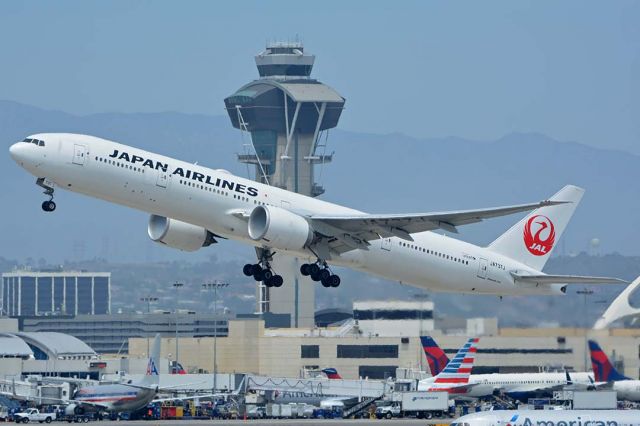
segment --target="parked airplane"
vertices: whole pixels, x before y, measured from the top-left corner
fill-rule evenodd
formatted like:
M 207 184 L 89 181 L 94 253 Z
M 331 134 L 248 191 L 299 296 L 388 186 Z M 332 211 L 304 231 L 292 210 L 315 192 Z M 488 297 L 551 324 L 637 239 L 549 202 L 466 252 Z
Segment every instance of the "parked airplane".
M 300 272 L 327 287 L 338 287 L 341 279 L 330 270 L 329 264 L 348 267 L 419 287 L 440 291 L 502 295 L 563 294 L 570 283 L 619 283 L 618 279 L 543 274 L 542 269 L 583 195 L 583 189 L 568 185 L 549 200 L 537 203 L 477 210 L 411 214 L 369 214 L 235 176 L 226 171 L 209 169 L 99 138 L 85 135 L 51 133 L 33 135 L 11 146 L 10 154 L 18 164 L 37 177 L 37 183 L 50 198 L 41 205 L 45 211 L 55 211 L 54 186 L 151 213 L 147 232 L 153 241 L 184 251 L 193 251 L 217 242 L 217 237 L 234 239 L 256 246 L 259 263 L 245 265 L 243 272 L 270 287 L 280 287 L 284 281 L 271 267 L 274 251 L 284 251 L 307 261 L 300 267 Z M 485 248 L 427 231 L 441 229 L 457 233 L 457 227 L 504 215 L 533 210 L 537 209 Z
M 470 374 L 466 396 L 474 398 L 490 397 L 500 391 L 512 398 L 523 400 L 533 396 L 551 395 L 554 390 L 568 389 L 579 390 L 586 390 L 598 387 L 602 383 L 595 383 L 592 374 L 584 372 L 542 372 L 538 373 L 512 373 Z M 421 336 L 421 342 L 431 370 L 432 375 L 438 375 L 447 367 L 450 361 L 445 353 L 430 336 Z
M 640 402 L 640 380 L 635 380 L 623 375 L 616 370 L 605 353 L 595 341 L 589 339 L 589 347 L 592 365 L 596 381 L 608 382 L 612 382 L 612 387 L 617 393 L 618 399 L 627 401 Z
M 468 396 L 469 386 L 469 380 L 472 368 L 476 358 L 477 347 L 479 340 L 478 338 L 470 338 L 459 350 L 454 357 L 440 373 L 430 378 L 424 379 L 419 381 L 418 386 L 418 391 L 445 391 L 452 395 L 456 396 L 461 395 Z
M 452 422 L 449 426 L 640 426 L 640 411 L 636 410 L 507 410 L 503 411 L 499 410 L 473 413 L 463 416 Z
M 88 412 L 113 412 L 117 413 L 126 412 L 134 412 L 153 402 L 158 402 L 199 398 L 210 398 L 218 395 L 196 395 L 192 397 L 165 398 L 159 399 L 155 398 L 159 390 L 166 389 L 159 386 L 158 362 L 160 357 L 160 337 L 159 333 L 154 339 L 147 366 L 146 375 L 139 383 L 110 384 L 84 387 L 79 389 L 70 401 L 62 401 L 68 404 L 64 411 L 66 415 L 76 415 Z

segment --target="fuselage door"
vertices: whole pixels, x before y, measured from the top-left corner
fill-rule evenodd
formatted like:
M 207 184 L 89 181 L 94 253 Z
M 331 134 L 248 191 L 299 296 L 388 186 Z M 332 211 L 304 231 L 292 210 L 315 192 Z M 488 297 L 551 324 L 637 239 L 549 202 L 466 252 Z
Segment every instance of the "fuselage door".
M 382 249 L 387 251 L 391 251 L 391 239 L 389 238 L 381 238 L 381 247 Z
M 85 145 L 82 145 L 74 144 L 74 146 L 73 161 L 72 159 L 73 164 L 82 165 L 84 165 L 87 154 L 87 150 Z
M 160 169 L 158 169 L 158 174 L 156 182 L 157 187 L 166 188 L 168 183 L 169 175 L 167 171 L 163 171 L 160 167 Z
M 478 269 L 477 276 L 478 277 L 482 279 L 486 279 L 487 275 L 487 271 L 488 265 L 487 259 L 481 258 L 479 258 L 479 265 Z

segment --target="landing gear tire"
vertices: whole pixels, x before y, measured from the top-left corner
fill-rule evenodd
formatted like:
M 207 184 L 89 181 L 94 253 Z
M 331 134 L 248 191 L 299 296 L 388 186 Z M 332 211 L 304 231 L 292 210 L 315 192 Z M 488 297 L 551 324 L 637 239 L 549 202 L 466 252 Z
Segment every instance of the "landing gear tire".
M 260 270 L 254 271 L 253 276 L 256 282 L 257 281 L 264 281 L 264 273 L 262 269 L 258 269 Z
M 321 269 L 319 265 L 314 263 L 309 265 L 309 272 L 312 277 L 320 273 Z M 319 280 L 314 280 L 317 281 Z
M 340 285 L 341 281 L 340 277 L 337 275 L 331 275 L 329 279 L 331 287 L 337 287 Z
M 53 201 L 44 201 L 42 204 L 42 210 L 46 212 L 53 212 L 56 208 L 56 203 Z
M 263 269 L 262 272 L 263 280 L 267 280 L 267 281 L 271 280 L 274 276 L 273 272 L 269 269 Z
M 321 279 L 321 283 L 323 287 L 327 288 L 331 287 L 331 283 L 329 279 L 330 278 L 325 278 L 327 279 Z
M 253 274 L 253 264 L 245 264 L 243 268 L 243 272 L 245 276 L 252 276 Z
M 320 281 L 329 280 L 331 273 L 328 269 L 323 269 L 319 272 Z
M 271 278 L 265 281 L 265 285 L 268 287 L 273 287 L 278 288 L 282 286 L 284 281 L 281 275 L 273 275 Z
M 319 271 L 315 273 L 312 272 L 310 275 L 310 276 L 312 280 L 317 282 L 321 280 L 320 273 L 320 271 Z
M 310 265 L 305 263 L 300 266 L 300 271 L 301 275 L 305 276 L 309 276 L 311 272 L 310 269 Z

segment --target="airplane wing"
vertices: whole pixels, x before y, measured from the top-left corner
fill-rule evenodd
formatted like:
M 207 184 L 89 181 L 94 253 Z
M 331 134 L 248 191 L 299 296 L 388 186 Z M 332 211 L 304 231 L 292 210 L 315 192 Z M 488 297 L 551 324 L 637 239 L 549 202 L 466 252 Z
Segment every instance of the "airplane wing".
M 546 285 L 553 284 L 626 284 L 627 282 L 623 280 L 615 278 L 590 276 L 564 275 L 548 275 L 544 274 L 538 275 L 522 275 L 515 272 L 510 272 L 515 281 L 525 283 Z
M 155 399 L 150 402 L 155 403 L 159 403 L 163 402 L 180 400 L 181 401 L 190 400 L 200 398 L 211 398 L 231 396 L 234 395 L 231 393 L 218 393 L 214 394 L 204 394 L 194 395 L 186 397 L 161 398 Z
M 410 234 L 440 229 L 456 233 L 459 226 L 480 222 L 483 220 L 565 203 L 561 201 L 547 201 L 542 202 L 484 209 L 411 214 L 366 214 L 350 216 L 335 216 L 313 215 L 307 216 L 316 230 L 329 238 L 330 249 L 339 253 L 357 249 L 366 249 L 369 245 L 368 241 L 384 238 L 397 237 L 409 241 L 414 241 Z

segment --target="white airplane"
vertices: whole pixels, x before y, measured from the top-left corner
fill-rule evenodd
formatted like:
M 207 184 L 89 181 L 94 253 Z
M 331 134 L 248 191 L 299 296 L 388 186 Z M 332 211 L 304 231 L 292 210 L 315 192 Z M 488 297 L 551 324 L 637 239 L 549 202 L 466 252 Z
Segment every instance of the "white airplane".
M 640 411 L 636 410 L 507 410 L 503 411 L 499 410 L 473 413 L 463 416 L 452 422 L 449 426 L 640 426 Z
M 630 378 L 618 372 L 611 362 L 606 354 L 601 348 L 597 342 L 593 340 L 589 340 L 589 347 L 593 371 L 597 381 L 607 382 L 611 384 L 612 389 L 616 391 L 618 399 L 635 402 L 640 402 L 640 380 Z
M 512 398 L 523 400 L 539 395 L 548 395 L 557 390 L 588 390 L 602 387 L 604 383 L 596 383 L 592 373 L 584 372 L 540 372 L 538 373 L 507 373 L 471 374 L 468 383 L 464 396 L 471 398 L 484 398 L 494 395 L 498 392 L 502 392 Z M 421 341 L 432 375 L 436 376 L 447 369 L 451 361 L 431 336 L 421 336 Z M 431 379 L 423 379 L 418 384 L 418 390 L 428 390 Z
M 45 211 L 55 211 L 54 186 L 151 213 L 147 232 L 153 241 L 185 251 L 193 251 L 216 242 L 216 238 L 234 239 L 256 246 L 259 262 L 245 265 L 243 272 L 270 287 L 280 287 L 284 280 L 270 268 L 274 251 L 281 251 L 309 261 L 301 266 L 301 272 L 328 287 L 338 287 L 341 279 L 330 271 L 329 264 L 348 267 L 419 287 L 438 291 L 502 295 L 547 295 L 564 294 L 568 283 L 619 283 L 618 279 L 543 274 L 541 270 L 583 195 L 583 189 L 568 185 L 549 200 L 537 203 L 477 210 L 412 214 L 369 214 L 235 176 L 226 171 L 210 169 L 95 137 L 76 134 L 49 133 L 32 135 L 10 147 L 11 156 L 18 164 L 37 177 L 37 183 L 50 198 L 41 205 Z M 428 231 L 440 229 L 456 232 L 458 226 L 533 209 L 537 209 L 488 246 L 480 247 Z
M 168 401 L 181 401 L 204 398 L 226 397 L 232 394 L 203 394 L 184 397 L 178 397 L 156 398 L 158 391 L 169 391 L 178 387 L 183 387 L 188 385 L 168 386 L 163 387 L 159 385 L 159 378 L 158 363 L 160 359 L 160 353 L 161 339 L 158 333 L 153 342 L 147 366 L 146 374 L 140 381 L 114 384 L 104 384 L 80 387 L 71 400 L 59 400 L 69 405 L 65 407 L 65 415 L 80 415 L 86 412 L 110 413 L 133 412 L 145 407 L 151 403 L 160 403 Z

